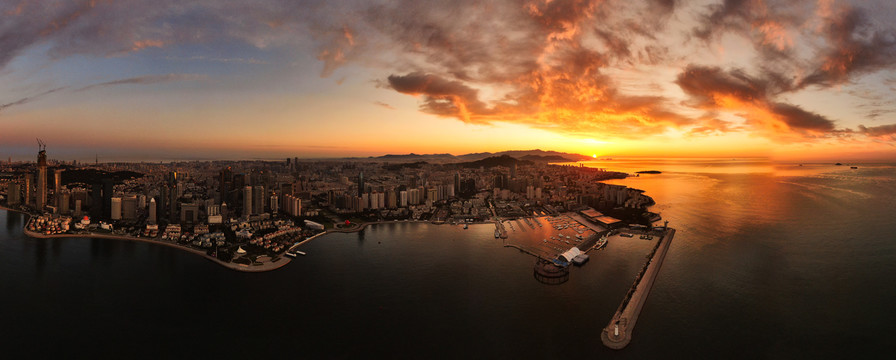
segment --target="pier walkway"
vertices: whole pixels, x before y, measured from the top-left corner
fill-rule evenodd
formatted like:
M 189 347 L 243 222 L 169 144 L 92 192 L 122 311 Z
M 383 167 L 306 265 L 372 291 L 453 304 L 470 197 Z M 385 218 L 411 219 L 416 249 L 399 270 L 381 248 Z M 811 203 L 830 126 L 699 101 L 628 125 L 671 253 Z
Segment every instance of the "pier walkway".
M 320 233 L 319 233 L 308 238 L 291 246 L 287 251 L 292 253 L 300 246 L 316 238 L 324 235 L 330 232 L 326 231 L 325 231 Z
M 641 310 L 646 300 L 658 273 L 676 230 L 670 228 L 660 240 L 659 244 L 642 275 L 633 283 L 634 291 L 630 297 L 624 298 L 619 308 L 607 326 L 601 333 L 601 338 L 604 345 L 613 349 L 621 349 L 628 345 L 631 340 L 631 335 Z

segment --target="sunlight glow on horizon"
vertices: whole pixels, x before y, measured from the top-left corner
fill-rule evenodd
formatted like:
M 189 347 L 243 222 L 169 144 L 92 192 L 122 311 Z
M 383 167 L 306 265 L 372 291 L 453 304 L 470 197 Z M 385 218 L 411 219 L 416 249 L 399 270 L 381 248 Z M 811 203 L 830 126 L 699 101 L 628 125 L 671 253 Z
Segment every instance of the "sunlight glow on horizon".
M 497 0 L 486 7 L 436 2 L 427 6 L 403 0 L 354 1 L 307 6 L 304 2 L 257 1 L 249 10 L 243 4 L 200 0 L 191 3 L 191 15 L 203 21 L 184 21 L 183 8 L 139 0 L 125 4 L 113 2 L 53 2 L 51 6 L 25 0 L 6 14 L 0 37 L 15 40 L 0 43 L 0 159 L 32 160 L 35 137 L 43 138 L 58 159 L 92 159 L 97 152 L 117 159 L 227 159 L 364 157 L 391 154 L 470 153 L 538 149 L 606 157 L 765 157 L 775 159 L 892 159 L 896 153 L 896 62 L 887 55 L 896 52 L 896 43 L 881 40 L 896 36 L 890 18 L 896 15 L 896 6 L 884 0 L 784 1 L 736 2 L 716 0 L 657 2 L 552 1 L 526 4 Z M 637 32 L 630 28 L 633 15 L 644 20 Z

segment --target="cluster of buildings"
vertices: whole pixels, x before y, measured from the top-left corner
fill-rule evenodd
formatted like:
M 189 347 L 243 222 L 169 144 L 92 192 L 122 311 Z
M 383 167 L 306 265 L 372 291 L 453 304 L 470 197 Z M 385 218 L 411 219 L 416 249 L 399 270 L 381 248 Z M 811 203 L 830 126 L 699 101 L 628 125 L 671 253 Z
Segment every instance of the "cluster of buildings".
M 133 233 L 154 234 L 174 237 L 218 226 L 280 218 L 311 220 L 316 224 L 334 224 L 359 216 L 367 220 L 407 219 L 441 221 L 486 221 L 495 216 L 521 216 L 545 214 L 588 207 L 606 209 L 620 207 L 643 208 L 653 202 L 640 191 L 599 181 L 626 175 L 594 168 L 518 162 L 509 166 L 471 167 L 454 164 L 429 164 L 424 162 L 405 164 L 365 160 L 300 161 L 296 158 L 279 161 L 221 161 L 158 163 L 122 163 L 84 164 L 57 162 L 51 165 L 42 146 L 35 163 L 8 163 L 0 172 L 0 194 L 4 194 L 7 206 L 79 220 L 86 216 L 92 222 L 112 223 Z

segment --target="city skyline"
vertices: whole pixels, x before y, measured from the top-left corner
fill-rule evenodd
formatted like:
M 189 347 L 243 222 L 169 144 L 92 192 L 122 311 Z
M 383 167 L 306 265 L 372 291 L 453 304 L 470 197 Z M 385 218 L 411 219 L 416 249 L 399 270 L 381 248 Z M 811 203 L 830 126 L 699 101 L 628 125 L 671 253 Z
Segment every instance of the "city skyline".
M 609 1 L 500 2 L 476 3 L 261 1 L 249 5 L 236 2 L 59 2 L 3 1 L 0 43 L 0 152 L 13 160 L 34 161 L 34 137 L 48 142 L 54 159 L 92 161 L 191 160 L 359 157 L 412 153 L 473 153 L 537 148 L 596 156 L 763 157 L 786 160 L 884 160 L 896 156 L 896 61 L 896 30 L 887 21 L 896 14 L 896 7 L 884 1 L 697 1 L 653 0 Z

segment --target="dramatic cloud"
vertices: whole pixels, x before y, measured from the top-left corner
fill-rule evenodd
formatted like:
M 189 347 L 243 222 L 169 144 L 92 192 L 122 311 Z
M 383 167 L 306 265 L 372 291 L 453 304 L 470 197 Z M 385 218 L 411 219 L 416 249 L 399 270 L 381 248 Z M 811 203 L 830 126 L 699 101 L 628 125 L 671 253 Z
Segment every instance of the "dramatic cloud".
M 679 75 L 676 82 L 684 92 L 690 95 L 693 106 L 712 111 L 729 110 L 740 113 L 754 128 L 773 137 L 778 134 L 789 135 L 797 133 L 811 137 L 822 136 L 835 130 L 834 122 L 821 115 L 805 110 L 798 106 L 771 100 L 775 95 L 783 91 L 789 90 L 788 85 L 779 78 L 761 79 L 754 78 L 737 69 L 727 72 L 717 67 L 704 67 L 691 65 Z M 789 141 L 793 138 L 788 136 Z
M 348 65 L 364 68 L 380 87 L 418 98 L 421 112 L 477 124 L 508 122 L 584 137 L 638 138 L 673 130 L 704 135 L 746 131 L 786 142 L 836 136 L 875 136 L 869 127 L 850 132 L 861 120 L 887 120 L 891 116 L 885 105 L 895 99 L 890 91 L 858 105 L 866 119 L 834 119 L 833 113 L 806 100 L 810 91 L 837 91 L 870 74 L 896 71 L 896 33 L 890 23 L 892 4 L 882 0 L 870 0 L 857 4 L 840 0 L 724 0 L 695 2 L 671 0 L 557 0 L 453 1 L 371 0 L 321 1 L 264 0 L 249 3 L 225 1 L 17 1 L 1 0 L 4 9 L 0 32 L 0 70 L 30 50 L 40 51 L 54 62 L 76 55 L 120 58 L 150 53 L 170 62 L 202 61 L 221 66 L 233 64 L 259 64 L 272 73 L 282 70 L 278 56 L 317 59 L 318 67 L 306 71 L 329 78 Z M 147 84 L 194 79 L 189 76 L 172 74 L 129 78 L 81 87 L 79 91 L 114 85 Z M 239 52 L 246 46 L 258 50 L 260 61 Z M 0 110 L 32 100 L 37 94 L 2 106 Z
M 424 99 L 420 109 L 425 112 L 441 116 L 447 116 L 459 118 L 466 122 L 476 122 L 481 116 L 493 112 L 483 102 L 478 99 L 478 91 L 467 86 L 458 81 L 448 81 L 437 76 L 418 73 L 413 73 L 402 76 L 388 76 L 389 87 L 399 92 L 412 95 L 422 95 Z
M 826 40 L 827 46 L 816 55 L 819 61 L 815 70 L 802 80 L 802 85 L 814 85 L 829 86 L 841 84 L 849 80 L 851 76 L 869 73 L 885 68 L 893 68 L 896 55 L 896 31 L 889 29 L 878 30 L 873 28 L 862 10 L 848 7 L 843 7 L 835 10 L 823 18 L 822 33 Z

